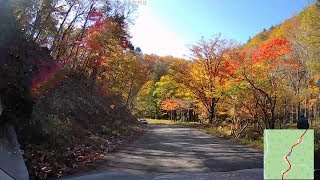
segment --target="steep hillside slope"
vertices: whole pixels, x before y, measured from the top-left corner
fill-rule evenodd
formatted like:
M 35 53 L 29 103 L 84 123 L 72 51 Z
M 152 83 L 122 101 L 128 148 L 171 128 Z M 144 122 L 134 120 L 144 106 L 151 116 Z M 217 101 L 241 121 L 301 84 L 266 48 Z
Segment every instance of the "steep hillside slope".
M 130 139 L 135 135 L 140 133 L 143 130 L 138 122 L 125 107 L 121 105 L 121 101 L 116 95 L 105 95 L 104 97 L 98 94 L 91 85 L 89 81 L 78 79 L 74 77 L 67 77 L 55 87 L 37 99 L 33 109 L 32 121 L 38 123 L 38 129 L 34 129 L 32 133 L 20 134 L 20 141 L 24 149 L 31 178 L 43 178 L 59 176 L 71 173 L 80 166 L 98 159 L 104 154 L 112 150 L 123 141 Z M 33 134 L 33 137 L 27 135 Z

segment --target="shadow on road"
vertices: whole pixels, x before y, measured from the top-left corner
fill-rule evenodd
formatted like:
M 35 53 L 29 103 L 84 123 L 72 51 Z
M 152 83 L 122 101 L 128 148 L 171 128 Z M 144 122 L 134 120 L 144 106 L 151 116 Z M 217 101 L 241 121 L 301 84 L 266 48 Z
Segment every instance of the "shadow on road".
M 100 166 L 96 171 L 101 172 L 123 172 L 139 174 L 144 173 L 183 173 L 181 172 L 194 173 L 225 172 L 246 169 L 250 169 L 263 168 L 263 156 L 261 151 L 247 147 L 246 146 L 232 141 L 209 135 L 191 128 L 174 125 L 150 125 L 148 132 L 132 144 L 115 153 L 111 154 L 105 158 L 106 163 Z

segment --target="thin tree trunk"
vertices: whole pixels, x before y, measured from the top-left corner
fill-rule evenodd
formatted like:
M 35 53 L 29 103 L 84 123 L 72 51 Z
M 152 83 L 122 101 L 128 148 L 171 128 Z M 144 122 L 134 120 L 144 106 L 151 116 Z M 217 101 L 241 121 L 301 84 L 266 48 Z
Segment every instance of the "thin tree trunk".
M 244 130 L 248 127 L 249 123 L 248 121 L 240 130 L 236 137 L 237 138 L 241 137 L 242 134 Z
M 307 103 L 308 99 L 308 96 L 306 96 L 305 103 L 305 107 L 304 116 L 307 117 L 309 116 L 307 116 L 308 114 L 307 115 L 308 107 Z
M 65 22 L 74 5 L 76 4 L 74 3 L 71 5 L 70 6 L 60 26 L 56 34 L 55 34 L 53 43 L 50 49 L 51 52 L 54 51 L 54 50 L 56 47 L 58 40 L 60 37 L 60 32 L 61 32 Z
M 315 103 L 314 108 L 314 117 L 313 124 L 315 125 L 317 121 L 317 113 L 318 111 L 317 110 L 318 106 L 317 108 L 317 103 Z
M 297 101 L 299 101 L 297 105 L 296 106 L 296 123 L 298 121 L 300 114 L 300 100 Z
M 37 34 L 37 35 L 34 39 L 35 42 L 37 42 L 43 30 L 44 29 L 40 29 L 38 33 Z
M 40 26 L 40 21 L 41 17 L 40 12 L 42 10 L 38 9 L 36 13 L 36 18 L 32 27 L 31 34 L 30 35 L 32 39 L 33 39 L 37 29 L 38 29 L 39 24 Z
M 85 31 L 85 29 L 87 25 L 87 23 L 89 19 L 90 14 L 94 8 L 95 3 L 92 3 L 89 9 L 88 15 L 86 17 L 85 22 L 83 26 L 79 35 L 79 38 L 77 38 L 78 40 L 82 39 Z M 79 51 L 79 47 L 81 46 L 77 45 L 76 51 L 75 53 L 75 57 L 77 57 Z
M 292 100 L 291 105 L 291 109 L 290 113 L 291 111 L 290 116 L 291 116 L 290 119 L 290 123 L 293 123 L 294 115 L 294 104 Z
M 78 11 L 76 16 L 74 18 L 69 24 L 66 30 L 63 31 L 61 38 L 58 38 L 58 40 L 56 46 L 56 51 L 55 49 L 53 53 L 56 60 L 60 60 L 60 52 L 61 48 L 60 45 L 62 40 L 64 40 L 67 34 L 71 29 L 76 21 L 78 17 L 82 15 L 83 14 L 78 12 L 80 11 Z M 72 51 L 71 49 L 69 57 L 70 55 L 71 57 Z M 74 45 L 76 40 L 77 42 L 77 40 L 76 38 L 75 41 L 73 43 Z

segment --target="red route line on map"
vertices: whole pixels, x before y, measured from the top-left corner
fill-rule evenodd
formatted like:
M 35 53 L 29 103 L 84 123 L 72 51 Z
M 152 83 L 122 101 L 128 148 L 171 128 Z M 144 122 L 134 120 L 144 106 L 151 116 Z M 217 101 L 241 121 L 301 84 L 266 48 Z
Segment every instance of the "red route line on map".
M 285 158 L 288 164 L 289 164 L 289 168 L 284 172 L 282 174 L 282 180 L 284 179 L 285 174 L 286 174 L 291 170 L 292 166 L 288 158 L 289 153 L 290 154 L 291 155 L 293 151 L 293 148 L 298 145 L 302 143 L 302 139 L 305 134 L 306 134 L 307 130 L 303 131 L 305 132 L 300 136 L 298 143 L 294 144 L 291 148 L 290 151 L 286 156 Z

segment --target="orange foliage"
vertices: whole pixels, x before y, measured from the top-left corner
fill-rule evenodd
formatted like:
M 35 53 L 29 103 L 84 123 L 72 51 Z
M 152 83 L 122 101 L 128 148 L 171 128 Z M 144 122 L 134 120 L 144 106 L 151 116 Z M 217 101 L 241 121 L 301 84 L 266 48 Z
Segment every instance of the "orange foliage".
M 179 102 L 177 100 L 171 99 L 167 99 L 163 100 L 160 106 L 161 110 L 169 111 L 176 110 L 179 106 Z

